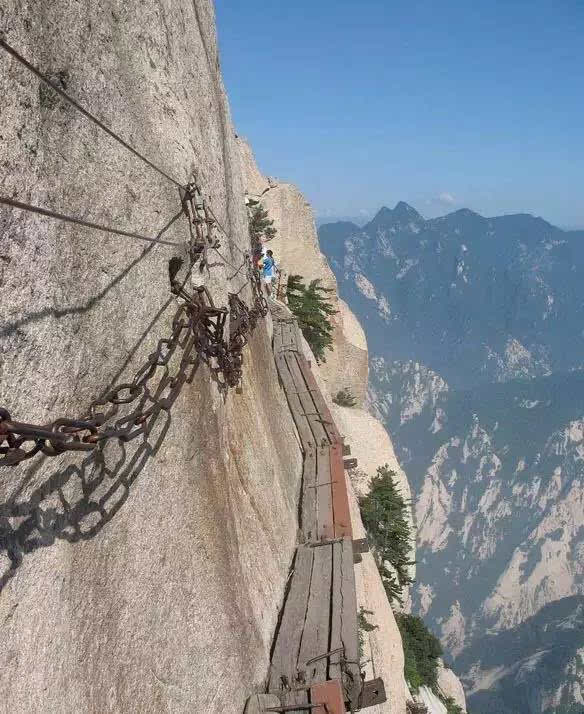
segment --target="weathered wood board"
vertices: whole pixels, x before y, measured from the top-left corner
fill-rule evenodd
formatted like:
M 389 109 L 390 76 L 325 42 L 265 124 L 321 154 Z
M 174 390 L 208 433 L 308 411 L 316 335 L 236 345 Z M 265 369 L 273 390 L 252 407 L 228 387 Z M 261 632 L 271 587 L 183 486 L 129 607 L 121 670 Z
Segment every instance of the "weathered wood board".
M 268 689 L 270 693 L 278 694 L 295 685 L 297 672 L 298 658 L 310 592 L 314 553 L 314 549 L 306 546 L 298 546 L 291 581 L 282 616 L 272 657 Z

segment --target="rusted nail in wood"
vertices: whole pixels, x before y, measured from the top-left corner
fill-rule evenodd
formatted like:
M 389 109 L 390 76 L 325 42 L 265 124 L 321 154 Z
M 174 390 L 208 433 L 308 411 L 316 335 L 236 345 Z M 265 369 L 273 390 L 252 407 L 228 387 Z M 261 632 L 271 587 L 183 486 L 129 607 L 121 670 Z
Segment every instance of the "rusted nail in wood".
M 330 651 L 312 658 L 306 662 L 306 666 L 307 666 L 314 662 L 327 658 L 327 659 L 335 654 L 342 653 L 344 652 L 344 647 L 339 647 Z
M 287 705 L 279 707 L 269 707 L 264 710 L 266 712 L 284 712 L 306 710 L 313 710 L 324 705 L 318 703 L 310 704 L 306 703 L 306 704 Z
M 335 538 L 337 539 L 332 539 L 324 540 L 308 543 L 307 544 L 308 546 L 313 548 L 318 547 L 331 545 L 335 543 L 343 542 L 343 538 Z

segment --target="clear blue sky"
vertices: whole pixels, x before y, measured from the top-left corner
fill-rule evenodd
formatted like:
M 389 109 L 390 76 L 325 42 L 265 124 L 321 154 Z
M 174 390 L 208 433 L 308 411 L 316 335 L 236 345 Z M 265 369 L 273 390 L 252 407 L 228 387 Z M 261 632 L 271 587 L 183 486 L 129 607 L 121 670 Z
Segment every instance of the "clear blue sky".
M 222 67 L 237 131 L 250 140 L 263 172 L 298 184 L 320 215 L 364 215 L 403 199 L 429 217 L 465 206 L 487 215 L 527 211 L 562 226 L 584 226 L 584 0 L 525 1 L 421 0 L 303 0 L 271 2 L 216 0 Z

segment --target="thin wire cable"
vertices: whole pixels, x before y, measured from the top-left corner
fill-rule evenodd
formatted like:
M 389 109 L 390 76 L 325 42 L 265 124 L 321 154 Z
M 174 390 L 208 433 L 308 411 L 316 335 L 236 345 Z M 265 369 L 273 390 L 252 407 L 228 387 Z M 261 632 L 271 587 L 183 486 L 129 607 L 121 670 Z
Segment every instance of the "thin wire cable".
M 180 189 L 184 189 L 186 186 L 175 179 L 143 155 L 127 142 L 81 105 L 61 88 L 47 77 L 36 67 L 23 57 L 20 53 L 7 43 L 0 33 L 0 47 L 56 92 L 81 113 L 125 148 L 146 164 Z M 215 222 L 228 241 L 244 256 L 246 251 L 243 251 L 231 237 L 210 207 L 208 209 Z
M 213 246 L 212 248 L 226 264 L 233 268 L 236 272 L 235 274 L 237 274 L 241 268 L 239 268 L 239 269 L 223 256 L 221 252 L 216 248 Z
M 0 196 L 0 203 L 15 208 L 26 211 L 35 213 L 59 220 L 95 229 L 100 231 L 137 239 L 151 243 L 155 243 L 172 246 L 183 247 L 184 244 L 146 236 L 137 233 L 114 228 L 73 217 L 30 204 L 20 202 L 4 196 Z M 166 230 L 184 213 L 181 209 L 171 220 L 157 235 L 161 235 Z
M 216 223 L 218 227 L 222 232 L 230 243 L 244 256 L 246 252 L 240 248 L 223 226 L 215 214 L 210 206 L 207 206 L 207 209 L 213 218 Z
M 42 81 L 49 86 L 86 117 L 120 144 L 142 161 L 179 188 L 183 189 L 184 185 L 177 181 L 164 171 L 144 156 L 114 132 L 71 97 L 60 87 L 49 79 L 5 41 L 1 33 L 0 35 L 0 47 L 3 49 Z
M 228 280 L 231 280 L 237 276 L 241 271 L 248 263 L 248 256 L 246 255 L 240 266 L 237 269 L 235 273 L 234 273 L 230 276 L 228 276 Z

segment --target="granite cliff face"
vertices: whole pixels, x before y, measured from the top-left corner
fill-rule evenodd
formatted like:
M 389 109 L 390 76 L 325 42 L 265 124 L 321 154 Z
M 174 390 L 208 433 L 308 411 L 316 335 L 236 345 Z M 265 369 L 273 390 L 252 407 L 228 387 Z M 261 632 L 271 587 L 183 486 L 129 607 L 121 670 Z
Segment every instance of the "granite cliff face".
M 442 640 L 471 695 L 470 708 L 479 712 L 563 713 L 581 708 L 584 674 L 580 654 L 584 641 L 577 623 L 583 584 L 580 562 L 584 536 L 583 411 L 581 304 L 582 233 L 563 231 L 531 216 L 507 216 L 487 219 L 465 210 L 428 221 L 402 202 L 393 209 L 382 209 L 371 223 L 361 229 L 346 223 L 321 226 L 320 239 L 339 280 L 340 292 L 367 327 L 367 338 L 372 349 L 368 405 L 391 431 L 400 465 L 406 470 L 415 496 L 418 545 L 414 609 L 423 615 Z M 565 657 L 549 665 L 555 636 L 565 649 Z M 512 657 L 496 658 L 514 633 L 518 638 Z
M 237 712 L 252 690 L 263 683 L 296 536 L 301 455 L 272 361 L 268 320 L 255 331 L 245 355 L 244 394 L 221 396 L 205 365 L 200 365 L 167 415 L 162 413 L 148 439 L 109 443 L 93 457 L 81 454 L 37 458 L 13 469 L 3 469 L 0 488 L 0 710 L 8 712 Z M 219 68 L 212 2 L 53 2 L 25 3 L 9 0 L 0 7 L 0 27 L 9 42 L 157 165 L 183 183 L 196 171 L 214 212 L 243 250 L 249 245 L 241 166 Z M 188 227 L 181 216 L 163 236 L 179 246 L 144 247 L 142 243 L 1 207 L 0 212 L 0 403 L 17 420 L 43 424 L 62 416 L 79 417 L 113 380 L 129 381 L 161 339 L 168 336 L 176 304 L 169 291 L 167 262 L 174 254 L 185 258 Z M 3 99 L 0 144 L 3 194 L 76 216 L 153 236 L 181 209 L 178 189 L 109 138 L 2 52 L 0 78 Z M 238 290 L 242 281 L 227 279 L 234 272 L 216 256 L 209 274 L 195 274 L 193 283 L 205 283 L 218 305 L 225 304 L 227 289 Z M 242 255 L 220 236 L 222 254 L 235 264 Z
M 263 177 L 257 167 L 250 147 L 244 140 L 239 139 L 242 166 L 247 179 L 246 188 L 248 195 L 260 201 L 273 220 L 278 232 L 270 245 L 276 259 L 289 273 L 303 276 L 305 283 L 318 279 L 323 287 L 332 289 L 331 302 L 338 312 L 332 319 L 334 327 L 334 350 L 326 353 L 326 362 L 319 367 L 326 384 L 328 393 L 333 396 L 342 389 L 349 389 L 359 405 L 363 404 L 366 395 L 368 370 L 367 345 L 363 329 L 345 302 L 339 298 L 336 279 L 325 257 L 320 250 L 312 208 L 297 188 L 291 184 L 278 182 L 274 179 Z

